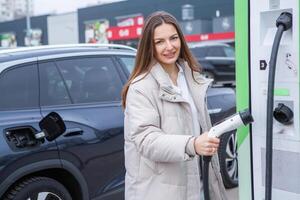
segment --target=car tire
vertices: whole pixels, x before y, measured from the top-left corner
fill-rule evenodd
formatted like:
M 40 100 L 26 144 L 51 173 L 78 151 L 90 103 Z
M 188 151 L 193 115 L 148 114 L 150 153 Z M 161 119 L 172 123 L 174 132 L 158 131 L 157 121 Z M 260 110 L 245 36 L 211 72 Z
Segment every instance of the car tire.
M 68 191 L 62 184 L 55 180 L 47 177 L 32 177 L 27 179 L 26 179 L 18 183 L 8 192 L 7 193 L 4 199 L 5 200 L 40 200 L 40 199 L 44 200 L 48 199 L 55 200 L 72 200 L 72 198 L 69 192 Z
M 238 163 L 237 154 L 238 156 L 237 148 L 237 144 L 236 131 L 232 131 L 222 135 L 220 139 L 219 151 L 218 152 L 220 166 L 220 170 L 223 180 L 224 186 L 227 188 L 233 188 L 238 186 Z

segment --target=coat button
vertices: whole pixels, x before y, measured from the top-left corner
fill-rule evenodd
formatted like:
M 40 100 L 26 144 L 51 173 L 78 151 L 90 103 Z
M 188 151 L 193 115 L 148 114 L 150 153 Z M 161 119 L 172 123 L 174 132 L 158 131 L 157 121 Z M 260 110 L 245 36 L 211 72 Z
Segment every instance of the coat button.
M 165 95 L 166 94 L 162 94 L 163 98 Z
M 176 97 L 172 98 L 175 100 L 176 100 Z

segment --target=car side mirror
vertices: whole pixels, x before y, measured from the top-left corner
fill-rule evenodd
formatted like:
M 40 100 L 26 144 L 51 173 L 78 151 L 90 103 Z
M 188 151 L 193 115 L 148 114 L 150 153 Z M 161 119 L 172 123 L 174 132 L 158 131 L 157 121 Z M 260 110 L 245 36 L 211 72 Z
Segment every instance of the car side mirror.
M 36 134 L 35 133 L 35 138 L 38 139 L 46 138 L 48 141 L 52 141 L 54 140 L 66 131 L 66 127 L 64 122 L 60 115 L 59 114 L 55 112 L 51 112 L 46 116 L 39 122 L 39 125 L 42 131 Z

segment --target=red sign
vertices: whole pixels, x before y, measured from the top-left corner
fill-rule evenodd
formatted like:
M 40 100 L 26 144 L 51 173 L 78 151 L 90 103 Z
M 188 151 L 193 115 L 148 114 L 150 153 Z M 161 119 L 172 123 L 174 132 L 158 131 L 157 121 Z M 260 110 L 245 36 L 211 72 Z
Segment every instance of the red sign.
M 221 33 L 215 33 L 203 34 L 185 35 L 185 38 L 187 42 L 197 42 L 202 41 L 219 40 L 234 39 L 235 37 L 235 33 L 233 32 L 223 32 Z
M 142 26 L 129 26 L 125 27 L 111 27 L 107 29 L 107 36 L 108 40 L 112 41 L 115 40 L 120 40 L 137 39 L 140 37 L 142 30 Z M 234 39 L 235 37 L 235 33 L 233 32 L 223 32 L 221 33 L 213 33 L 203 34 L 185 35 L 185 38 L 187 42 L 199 42 L 203 41 L 220 40 Z
M 113 40 L 123 40 L 134 39 L 138 39 L 140 36 L 142 32 L 142 25 L 138 26 L 134 26 L 116 27 L 111 27 L 107 29 L 107 36 L 108 40 L 112 41 Z

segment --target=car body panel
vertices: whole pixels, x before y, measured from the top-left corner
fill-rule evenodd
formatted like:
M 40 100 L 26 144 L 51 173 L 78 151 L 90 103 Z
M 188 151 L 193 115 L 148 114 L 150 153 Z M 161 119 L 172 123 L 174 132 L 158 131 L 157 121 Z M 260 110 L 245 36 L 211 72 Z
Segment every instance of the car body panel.
M 55 111 L 62 117 L 65 122 L 67 130 L 65 134 L 57 139 L 58 147 L 60 151 L 60 158 L 71 162 L 79 169 L 87 181 L 91 198 L 101 193 L 105 190 L 112 189 L 114 188 L 106 188 L 117 176 L 123 175 L 124 171 L 123 138 L 123 113 L 119 103 L 116 105 L 91 105 L 71 106 L 67 108 L 60 109 L 50 108 L 42 108 L 43 116 L 51 111 Z
M 216 87 L 214 88 L 209 88 L 207 95 L 207 101 L 208 111 L 210 115 L 212 123 L 213 124 L 215 124 L 223 120 L 236 112 L 236 106 L 235 91 L 231 88 L 220 88 Z
M 51 142 L 45 141 L 29 147 L 24 147 L 16 148 L 13 143 L 9 141 L 6 135 L 7 130 L 14 128 L 21 127 L 29 127 L 35 130 L 40 130 L 38 123 L 42 119 L 39 109 L 34 109 L 30 110 L 24 110 L 16 112 L 14 111 L 0 111 L 0 131 L 1 133 L 0 148 L 0 197 L 5 190 L 15 181 L 11 175 L 16 173 L 16 171 L 23 167 L 31 165 L 38 162 L 50 160 L 55 159 L 59 160 L 59 156 L 58 149 L 54 140 Z M 22 170 L 19 175 L 24 177 L 29 171 L 27 170 Z M 16 119 L 16 113 L 18 117 Z M 17 177 L 13 177 L 17 179 Z

